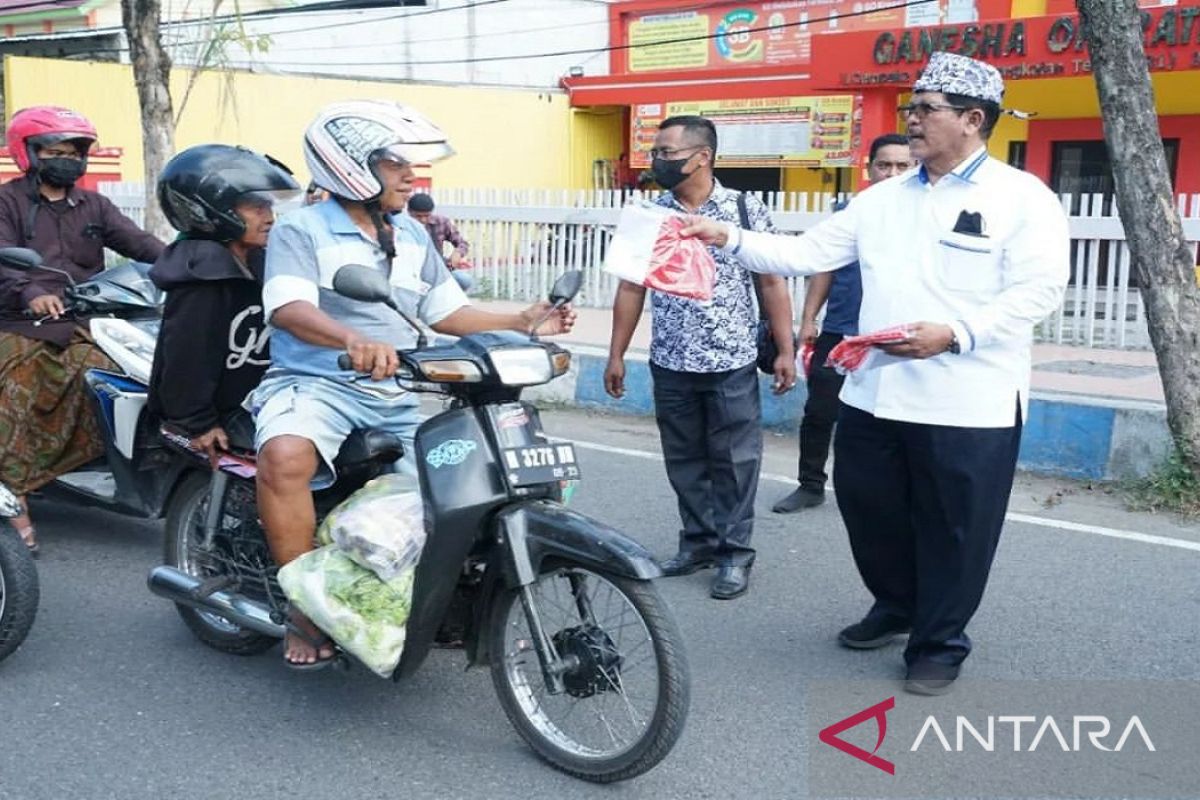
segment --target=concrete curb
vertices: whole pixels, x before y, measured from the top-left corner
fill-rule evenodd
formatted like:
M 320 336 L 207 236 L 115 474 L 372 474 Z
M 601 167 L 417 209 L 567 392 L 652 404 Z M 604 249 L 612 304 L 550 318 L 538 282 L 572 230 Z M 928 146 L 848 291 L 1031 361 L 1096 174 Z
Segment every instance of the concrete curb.
M 1171 446 L 1164 405 L 1149 402 L 1033 392 L 1029 416 L 1023 431 L 1019 468 L 1032 473 L 1078 479 L 1108 480 L 1147 475 L 1166 458 Z M 573 360 L 570 374 L 548 385 L 526 392 L 530 399 L 560 404 L 603 409 L 620 414 L 653 415 L 652 383 L 646 355 L 631 353 L 626 359 L 626 396 L 618 402 L 604 392 L 603 375 L 608 353 L 602 348 L 572 345 Z M 803 383 L 783 398 L 771 394 L 769 378 L 760 376 L 764 428 L 797 430 L 806 395 Z

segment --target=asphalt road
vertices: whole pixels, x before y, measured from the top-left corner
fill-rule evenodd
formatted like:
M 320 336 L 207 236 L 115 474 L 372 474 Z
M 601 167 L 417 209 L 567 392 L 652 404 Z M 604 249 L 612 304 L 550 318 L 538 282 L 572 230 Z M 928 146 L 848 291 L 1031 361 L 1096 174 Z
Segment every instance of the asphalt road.
M 485 670 L 465 671 L 462 652 L 437 650 L 415 678 L 397 685 L 362 671 L 301 674 L 283 668 L 278 649 L 254 658 L 212 652 L 192 638 L 169 604 L 145 590 L 145 573 L 161 560 L 161 526 L 95 511 L 35 504 L 42 540 L 42 607 L 26 645 L 0 666 L 0 799 L 19 800 L 78 798 L 358 798 L 625 797 L 682 798 L 800 797 L 806 793 L 805 685 L 814 680 L 896 680 L 903 674 L 898 646 L 864 654 L 837 648 L 833 636 L 868 607 L 833 502 L 800 516 L 772 516 L 769 505 L 792 487 L 771 477 L 791 474 L 795 437 L 771 437 L 759 499 L 758 560 L 749 595 L 724 604 L 708 599 L 706 573 L 659 583 L 682 628 L 691 663 L 693 700 L 686 732 L 674 752 L 653 772 L 626 784 L 600 788 L 561 775 L 535 759 L 505 720 Z M 1197 573 L 1200 533 L 1185 521 L 1123 512 L 1115 498 L 1088 486 L 1023 479 L 1014 493 L 1013 512 L 1084 526 L 1080 531 L 1010 521 L 984 603 L 970 630 L 977 645 L 963 676 L 990 679 L 1200 680 Z M 678 521 L 652 428 L 643 421 L 563 411 L 545 415 L 552 433 L 590 443 L 580 449 L 585 479 L 574 506 L 632 534 L 661 556 L 673 552 Z M 1104 530 L 1158 537 L 1140 541 Z

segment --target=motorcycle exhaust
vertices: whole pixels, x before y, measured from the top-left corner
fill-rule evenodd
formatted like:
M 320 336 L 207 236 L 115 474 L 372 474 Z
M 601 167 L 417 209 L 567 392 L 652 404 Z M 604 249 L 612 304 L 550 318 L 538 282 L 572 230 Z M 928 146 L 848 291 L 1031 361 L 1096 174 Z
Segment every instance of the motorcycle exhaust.
M 265 605 L 235 593 L 220 590 L 205 594 L 201 590 L 201 581 L 173 567 L 161 566 L 152 569 L 146 582 L 151 592 L 179 604 L 216 614 L 241 627 L 272 637 L 283 638 L 285 634 L 285 627 L 272 621 L 269 608 Z

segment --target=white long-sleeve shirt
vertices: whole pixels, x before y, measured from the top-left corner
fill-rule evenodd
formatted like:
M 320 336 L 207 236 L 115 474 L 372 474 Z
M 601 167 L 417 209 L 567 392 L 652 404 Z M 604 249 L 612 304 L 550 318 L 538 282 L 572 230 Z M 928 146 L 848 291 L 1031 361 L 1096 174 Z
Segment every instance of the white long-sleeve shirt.
M 845 208 L 797 238 L 730 229 L 727 247 L 750 270 L 767 274 L 804 275 L 831 270 L 858 261 L 864 289 L 858 328 L 863 334 L 898 324 L 925 321 L 952 325 L 961 347 L 961 354 L 944 353 L 928 359 L 895 358 L 878 351 L 842 386 L 841 401 L 880 418 L 918 423 L 967 427 L 1012 427 L 1018 402 L 1027 419 L 1033 326 L 1059 306 L 1069 274 L 1069 234 L 1066 216 L 1057 198 L 1038 178 L 990 158 L 983 147 L 934 184 L 930 184 L 922 167 L 868 188 Z M 981 214 L 981 236 L 953 231 L 962 212 Z

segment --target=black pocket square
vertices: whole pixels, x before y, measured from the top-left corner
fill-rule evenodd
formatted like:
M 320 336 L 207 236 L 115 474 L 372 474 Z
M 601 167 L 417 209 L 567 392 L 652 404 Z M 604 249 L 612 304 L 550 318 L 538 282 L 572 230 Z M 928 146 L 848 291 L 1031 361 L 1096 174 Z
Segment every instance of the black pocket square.
M 954 233 L 980 237 L 985 236 L 983 229 L 983 222 L 981 214 L 977 212 L 968 212 L 963 209 L 960 213 L 953 229 Z

